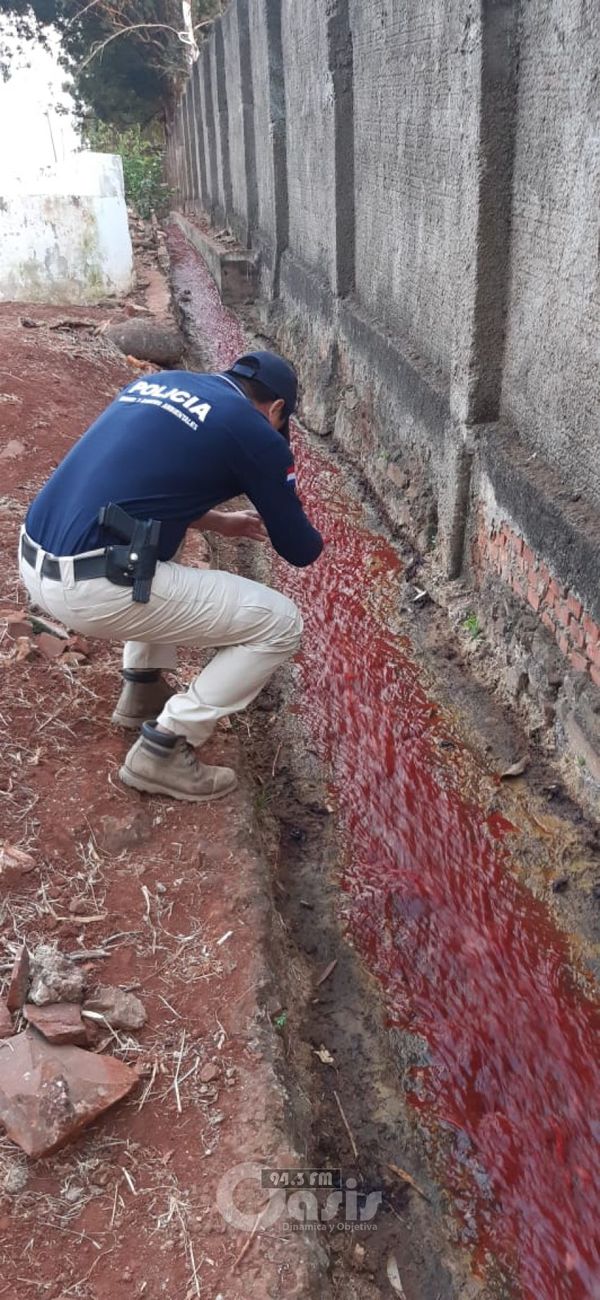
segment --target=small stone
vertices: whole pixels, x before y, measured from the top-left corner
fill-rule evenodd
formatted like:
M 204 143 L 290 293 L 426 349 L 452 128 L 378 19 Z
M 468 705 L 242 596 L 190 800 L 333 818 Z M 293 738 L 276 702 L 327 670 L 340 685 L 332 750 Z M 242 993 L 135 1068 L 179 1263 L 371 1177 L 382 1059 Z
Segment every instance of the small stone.
M 28 1170 L 24 1164 L 15 1164 L 8 1169 L 3 1181 L 3 1189 L 6 1194 L 11 1195 L 17 1195 L 23 1191 L 28 1181 Z
M 32 955 L 32 982 L 29 997 L 29 1001 L 39 1006 L 63 1002 L 82 1002 L 85 985 L 85 977 L 83 971 L 51 945 L 39 945 Z
M 133 994 L 111 986 L 100 986 L 92 997 L 85 1001 L 84 1010 L 92 1011 L 102 1014 L 112 1028 L 127 1030 L 140 1030 L 147 1021 L 147 1014 L 143 1003 Z
M 119 817 L 106 816 L 102 818 L 100 828 L 96 836 L 100 850 L 110 854 L 119 854 L 125 849 L 137 846 L 152 835 L 152 821 L 148 814 L 143 810 L 130 811 Z
M 10 1037 L 14 1031 L 12 1017 L 7 1007 L 4 1002 L 0 1002 L 0 1039 Z
M 47 632 L 43 632 L 38 635 L 35 645 L 41 654 L 46 660 L 50 661 L 60 657 L 65 649 L 65 641 Z
M 36 867 L 36 861 L 32 856 L 19 848 L 3 841 L 0 845 L 0 884 L 4 887 L 19 882 L 22 876 L 30 873 Z
M 32 1158 L 47 1156 L 61 1148 L 118 1101 L 129 1094 L 138 1082 L 137 1074 L 121 1062 L 111 1057 L 85 1051 L 78 1047 L 52 1045 L 34 1031 L 28 1030 L 0 1044 L 0 1119 L 9 1138 L 16 1143 Z
M 89 657 L 90 649 L 90 645 L 88 640 L 84 637 L 80 635 L 74 635 L 68 638 L 68 647 L 70 651 L 75 653 L 83 658 Z
M 23 1013 L 26 1019 L 50 1042 L 58 1044 L 72 1044 L 85 1045 L 87 1041 L 86 1028 L 81 1016 L 79 1004 L 64 1002 L 39 1007 L 27 1002 L 23 1008 Z
M 200 1080 L 204 1083 L 210 1083 L 219 1078 L 220 1074 L 219 1067 L 213 1063 L 209 1063 L 203 1067 L 200 1073 Z
M 90 909 L 90 904 L 85 899 L 79 898 L 75 898 L 69 904 L 69 912 L 73 915 L 86 915 Z
M 21 1009 L 27 998 L 29 988 L 31 968 L 29 952 L 24 945 L 16 957 L 6 998 L 6 1006 L 9 1012 L 15 1012 Z

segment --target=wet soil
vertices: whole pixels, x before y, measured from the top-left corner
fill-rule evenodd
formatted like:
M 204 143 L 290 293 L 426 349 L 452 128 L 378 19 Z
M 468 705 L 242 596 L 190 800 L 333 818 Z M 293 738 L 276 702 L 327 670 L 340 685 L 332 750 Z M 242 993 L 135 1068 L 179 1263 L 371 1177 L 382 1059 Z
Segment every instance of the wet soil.
M 407 587 L 400 556 L 337 462 L 300 429 L 294 436 L 301 493 L 328 543 L 324 560 L 306 572 L 273 563 L 273 580 L 296 599 L 306 617 L 305 638 L 277 741 L 250 742 L 264 782 L 263 802 L 277 831 L 279 922 L 273 941 L 280 954 L 280 980 L 293 1011 L 287 1048 L 297 1121 L 313 1157 L 348 1161 L 369 1184 L 381 1183 L 387 1197 L 378 1237 L 373 1233 L 366 1261 L 381 1288 L 393 1241 L 407 1299 L 463 1294 L 480 1283 L 487 1293 L 533 1300 L 587 1300 L 600 1294 L 598 1139 L 598 1004 L 591 974 L 598 957 L 596 831 L 570 803 L 551 768 L 535 755 L 529 776 L 502 785 L 499 772 L 521 755 L 524 738 L 467 677 L 440 619 L 418 630 L 419 614 L 406 611 Z M 225 365 L 246 343 L 238 321 L 223 309 L 201 262 L 178 235 L 171 238 L 176 283 L 187 288 L 189 310 L 212 341 L 213 364 Z M 430 1201 L 410 1192 L 397 1200 L 383 1172 L 391 1163 L 411 1169 Z M 351 1295 L 354 1242 L 343 1251 L 349 1268 L 339 1293 Z M 339 1085 L 345 1123 L 333 1093 L 332 1072 Z M 317 979 L 334 958 L 339 963 L 321 986 Z M 264 560 L 253 558 L 251 568 L 266 575 Z M 334 1062 L 314 1056 L 323 1044 Z

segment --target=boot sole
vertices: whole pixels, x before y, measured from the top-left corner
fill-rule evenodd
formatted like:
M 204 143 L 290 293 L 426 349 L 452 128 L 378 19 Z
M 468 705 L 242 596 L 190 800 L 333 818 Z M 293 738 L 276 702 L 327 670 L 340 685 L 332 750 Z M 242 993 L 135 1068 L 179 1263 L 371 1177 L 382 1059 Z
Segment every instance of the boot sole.
M 233 784 L 226 789 L 206 795 L 192 795 L 177 791 L 167 786 L 145 780 L 136 776 L 124 766 L 119 770 L 119 778 L 127 786 L 144 793 L 157 794 L 173 799 L 196 803 L 210 802 L 222 798 L 231 793 L 237 788 L 238 782 L 236 778 Z
M 135 731 L 139 731 L 145 721 L 151 721 L 152 717 L 146 718 L 137 718 L 115 712 L 112 713 L 111 721 L 114 725 L 127 730 Z

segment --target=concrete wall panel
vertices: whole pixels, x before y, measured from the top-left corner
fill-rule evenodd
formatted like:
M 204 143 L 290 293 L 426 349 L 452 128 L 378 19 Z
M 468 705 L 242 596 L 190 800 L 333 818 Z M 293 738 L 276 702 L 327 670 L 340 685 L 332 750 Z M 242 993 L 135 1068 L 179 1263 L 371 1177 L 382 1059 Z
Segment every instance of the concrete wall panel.
M 356 289 L 359 300 L 373 317 L 405 339 L 423 358 L 439 367 L 445 376 L 450 375 L 456 286 L 453 274 L 458 213 L 457 188 L 461 132 L 457 86 L 465 4 L 411 0 L 391 5 L 388 0 L 349 0 L 354 50 L 355 158 L 357 270 Z
M 237 236 L 245 244 L 248 234 L 248 201 L 246 177 L 244 120 L 244 97 L 242 91 L 242 82 L 240 58 L 240 39 L 238 15 L 238 1 L 234 1 L 223 16 L 222 27 L 224 46 L 225 87 L 228 109 L 228 140 L 231 178 L 231 204 L 230 221 Z
M 511 284 L 502 401 L 502 417 L 563 472 L 573 490 L 586 493 L 600 506 L 600 404 L 597 397 L 600 356 L 599 324 L 598 215 L 600 208 L 600 93 L 598 75 L 600 48 L 600 8 L 583 0 L 530 0 L 523 10 L 512 224 Z
M 282 0 L 282 44 L 286 75 L 285 79 L 289 213 L 289 244 L 291 255 L 311 269 L 320 271 L 329 284 L 334 284 L 336 231 L 334 105 L 332 80 L 329 70 L 326 5 L 298 5 L 297 0 Z

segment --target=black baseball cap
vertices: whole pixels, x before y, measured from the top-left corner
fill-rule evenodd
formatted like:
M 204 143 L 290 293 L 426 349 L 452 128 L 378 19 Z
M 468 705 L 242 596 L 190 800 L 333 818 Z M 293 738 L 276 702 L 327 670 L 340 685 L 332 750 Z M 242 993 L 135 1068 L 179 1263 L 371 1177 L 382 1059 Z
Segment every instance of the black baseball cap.
M 284 424 L 281 432 L 288 441 L 290 436 L 289 421 L 296 408 L 298 393 L 298 382 L 296 373 L 290 363 L 276 353 L 265 351 L 258 351 L 241 356 L 226 373 L 230 375 L 260 382 L 276 400 L 281 398 L 284 402 Z

